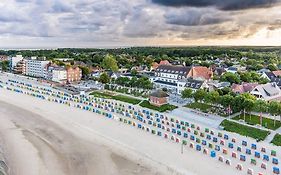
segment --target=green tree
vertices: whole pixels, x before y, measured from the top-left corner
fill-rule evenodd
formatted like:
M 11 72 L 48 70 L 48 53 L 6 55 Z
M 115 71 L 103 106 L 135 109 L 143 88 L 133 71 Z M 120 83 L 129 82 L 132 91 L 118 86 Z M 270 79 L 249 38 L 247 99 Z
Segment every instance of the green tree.
M 220 81 L 226 81 L 232 83 L 230 84 L 236 83 L 237 84 L 241 82 L 241 81 L 238 75 L 233 73 L 227 72 L 221 76 Z
M 274 125 L 275 127 L 276 120 L 276 116 L 279 115 L 280 105 L 280 103 L 275 101 L 271 101 L 268 106 L 268 111 L 273 117 L 274 115 Z
M 263 100 L 256 100 L 254 105 L 254 109 L 255 111 L 260 113 L 260 125 L 262 125 L 262 122 L 263 118 L 262 113 L 267 112 L 267 107 L 268 107 L 266 102 Z
M 244 111 L 244 121 L 245 119 L 245 112 L 249 113 L 250 115 L 250 121 L 251 119 L 251 113 L 253 109 L 255 104 L 255 100 L 248 98 L 246 98 L 243 103 Z
M 90 69 L 87 67 L 83 66 L 79 66 L 79 67 L 82 71 L 82 73 L 83 77 L 87 77 L 90 73 Z
M 203 100 L 207 93 L 206 91 L 202 89 L 198 89 L 197 91 L 193 93 L 193 96 L 196 102 Z
M 268 69 L 272 71 L 275 71 L 279 68 L 277 66 L 273 64 L 269 64 L 268 67 Z
M 117 62 L 114 56 L 112 55 L 107 54 L 104 59 L 102 63 L 103 64 L 101 64 L 104 69 L 110 70 L 114 72 L 118 71 L 119 67 L 118 69 L 118 65 Z
M 205 102 L 210 103 L 218 103 L 219 96 L 220 96 L 218 92 L 216 91 L 210 91 L 212 92 L 207 92 L 207 95 L 206 93 L 204 100 L 205 98 Z
M 181 94 L 182 98 L 191 98 L 193 94 L 193 93 L 192 89 L 188 88 L 187 88 L 183 90 Z
M 234 98 L 233 96 L 227 94 L 227 95 L 220 96 L 220 100 L 219 101 L 222 106 L 226 108 L 230 106 L 231 106 L 231 104 Z
M 101 83 L 105 84 L 110 82 L 110 78 L 108 74 L 106 73 L 104 73 L 100 75 L 99 80 Z

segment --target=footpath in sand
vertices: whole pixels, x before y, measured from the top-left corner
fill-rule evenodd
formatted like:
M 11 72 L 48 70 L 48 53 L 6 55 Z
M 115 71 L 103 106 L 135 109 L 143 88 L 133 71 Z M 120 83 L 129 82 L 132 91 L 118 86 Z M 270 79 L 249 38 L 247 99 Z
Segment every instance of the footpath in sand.
M 181 155 L 181 146 L 171 142 L 126 125 L 107 119 L 96 114 L 87 112 L 24 95 L 0 89 L 0 132 L 3 143 L 1 143 L 7 157 L 7 162 L 10 167 L 10 174 L 15 175 L 78 175 L 76 174 L 85 175 L 122 175 L 137 174 L 135 175 L 172 174 L 203 175 L 208 174 L 225 175 L 223 174 L 234 175 L 239 174 L 235 168 L 231 168 L 214 160 L 195 151 L 185 147 Z

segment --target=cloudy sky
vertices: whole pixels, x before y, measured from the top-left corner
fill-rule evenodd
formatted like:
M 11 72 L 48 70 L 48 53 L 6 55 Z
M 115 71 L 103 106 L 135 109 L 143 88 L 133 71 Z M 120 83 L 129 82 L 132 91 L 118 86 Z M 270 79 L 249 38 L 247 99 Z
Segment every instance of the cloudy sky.
M 0 47 L 5 48 L 45 48 L 49 47 L 53 48 L 58 47 L 99 47 L 122 46 L 167 45 L 281 45 L 281 0 L 0 0 Z

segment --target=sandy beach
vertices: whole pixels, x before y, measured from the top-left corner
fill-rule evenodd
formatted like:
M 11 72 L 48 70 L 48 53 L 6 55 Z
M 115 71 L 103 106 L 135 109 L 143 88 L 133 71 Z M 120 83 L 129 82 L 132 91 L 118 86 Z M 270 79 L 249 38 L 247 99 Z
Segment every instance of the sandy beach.
M 97 114 L 87 112 L 50 102 L 38 99 L 22 94 L 18 94 L 1 89 L 0 92 L 1 105 L 0 112 L 0 130 L 2 143 L 10 170 L 10 174 L 17 175 L 41 175 L 50 174 L 54 175 L 67 174 L 99 175 L 116 174 L 124 175 L 128 174 L 185 174 L 189 175 L 218 174 L 224 174 L 235 175 L 240 174 L 235 169 L 219 163 L 211 158 L 188 148 L 183 148 L 183 154 L 181 154 L 181 146 L 170 141 L 146 133 L 129 126 L 117 122 L 111 121 Z

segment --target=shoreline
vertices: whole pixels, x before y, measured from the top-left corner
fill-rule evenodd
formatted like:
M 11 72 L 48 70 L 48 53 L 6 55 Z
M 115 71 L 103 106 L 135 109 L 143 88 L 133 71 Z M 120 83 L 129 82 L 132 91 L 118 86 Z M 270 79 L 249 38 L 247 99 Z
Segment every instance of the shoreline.
M 237 175 L 237 170 L 233 168 L 229 168 L 225 169 L 225 165 L 213 160 L 209 156 L 204 156 L 200 153 L 185 147 L 184 150 L 184 154 L 181 154 L 180 145 L 164 139 L 151 135 L 127 125 L 124 125 L 118 122 L 110 121 L 107 119 L 98 115 L 50 102 L 38 99 L 22 94 L 18 94 L 0 89 L 0 94 L 1 100 L 9 103 L 26 110 L 32 111 L 37 116 L 39 113 L 42 119 L 53 122 L 64 129 L 74 131 L 72 134 L 77 135 L 82 139 L 89 140 L 93 144 L 98 142 L 112 150 L 134 161 L 151 168 L 155 174 L 173 174 L 178 175 L 182 174 L 191 175 L 202 175 L 210 172 L 215 174 L 222 175 L 226 173 L 230 175 Z

